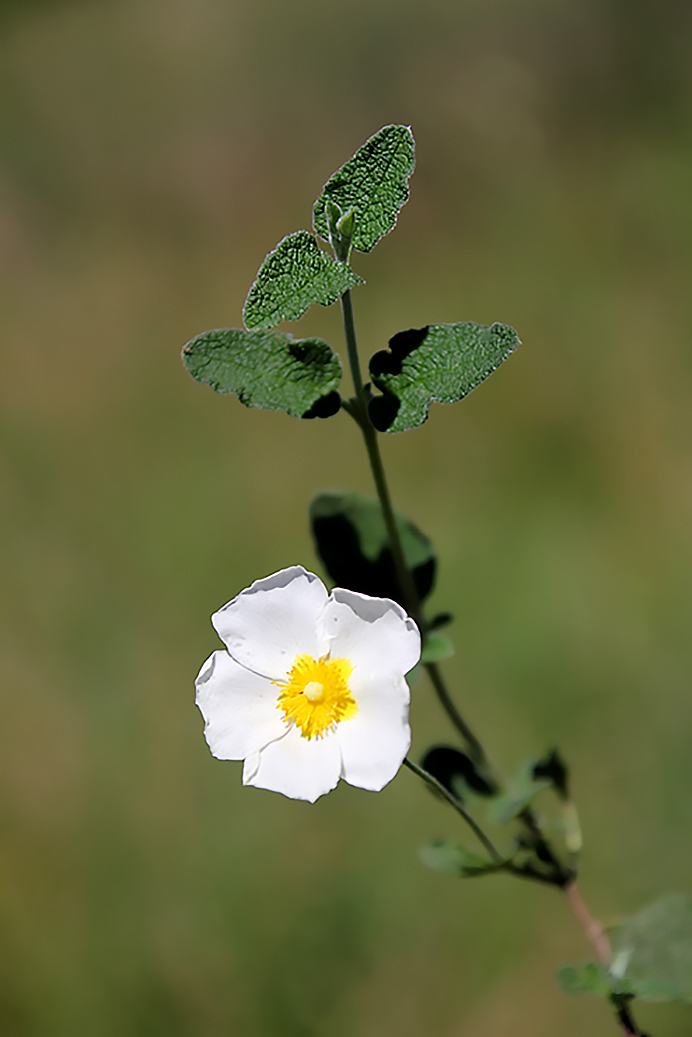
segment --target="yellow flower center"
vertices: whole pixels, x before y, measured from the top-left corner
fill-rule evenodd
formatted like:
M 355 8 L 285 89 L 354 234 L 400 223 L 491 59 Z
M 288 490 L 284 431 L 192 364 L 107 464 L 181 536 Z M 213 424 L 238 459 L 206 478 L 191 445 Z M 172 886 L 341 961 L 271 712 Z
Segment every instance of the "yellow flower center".
M 282 689 L 278 697 L 277 708 L 283 711 L 285 722 L 294 724 L 300 728 L 302 736 L 308 739 L 322 737 L 325 733 L 334 729 L 338 723 L 356 715 L 357 705 L 349 690 L 348 681 L 354 667 L 346 658 L 332 659 L 325 656 L 317 660 L 305 653 L 297 656 L 285 681 L 275 681 Z

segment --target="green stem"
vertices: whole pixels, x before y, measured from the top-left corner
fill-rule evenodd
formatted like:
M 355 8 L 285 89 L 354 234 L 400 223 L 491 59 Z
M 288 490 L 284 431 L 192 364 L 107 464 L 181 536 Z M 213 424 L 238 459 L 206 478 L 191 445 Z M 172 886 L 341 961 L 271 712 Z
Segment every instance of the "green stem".
M 434 689 L 443 708 L 453 724 L 466 742 L 469 753 L 476 763 L 487 765 L 488 761 L 483 747 L 459 712 L 449 693 L 437 663 L 426 663 L 425 667 Z
M 404 596 L 404 602 L 409 613 L 422 630 L 423 624 L 419 597 L 409 568 L 406 563 L 379 448 L 378 435 L 368 417 L 366 397 L 361 373 L 350 291 L 346 291 L 341 298 L 342 314 L 350 368 L 356 397 L 357 408 L 356 419 L 362 431 L 371 469 L 381 507 L 397 577 Z
M 419 596 L 409 568 L 406 563 L 379 448 L 378 435 L 368 417 L 366 396 L 361 372 L 354 320 L 351 292 L 347 291 L 341 297 L 342 314 L 350 368 L 355 392 L 355 405 L 346 408 L 356 421 L 362 432 L 387 532 L 397 576 L 404 595 L 407 610 L 424 634 L 425 625 Z M 487 758 L 481 744 L 455 706 L 447 689 L 438 666 L 432 663 L 425 666 L 438 699 L 453 725 L 459 732 L 466 743 L 471 756 L 479 763 L 487 764 Z
M 366 411 L 366 405 L 356 337 L 352 302 L 350 290 L 347 290 L 341 297 L 341 307 L 350 369 L 357 401 L 364 411 Z
M 564 867 L 559 859 L 553 851 L 551 845 L 544 835 L 537 817 L 531 807 L 525 807 L 518 816 L 518 820 L 522 822 L 532 838 L 534 850 L 539 860 L 550 867 L 553 873 L 553 884 L 560 888 L 565 889 L 576 881 L 576 874 L 574 870 Z
M 447 801 L 464 819 L 497 865 L 504 866 L 506 861 L 483 830 L 455 796 L 431 774 L 406 757 L 402 763 L 444 797 Z

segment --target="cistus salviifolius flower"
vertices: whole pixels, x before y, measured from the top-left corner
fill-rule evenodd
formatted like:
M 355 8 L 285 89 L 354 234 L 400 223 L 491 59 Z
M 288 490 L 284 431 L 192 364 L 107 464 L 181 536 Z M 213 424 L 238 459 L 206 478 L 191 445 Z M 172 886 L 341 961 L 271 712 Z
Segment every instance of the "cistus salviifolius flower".
M 196 701 L 205 720 L 205 737 L 213 755 L 219 759 L 244 760 L 243 783 L 312 802 L 334 788 L 340 779 L 364 789 L 379 791 L 396 775 L 410 746 L 409 691 L 404 675 L 420 660 L 420 635 L 415 623 L 396 602 L 335 587 L 330 594 L 317 576 L 296 565 L 256 581 L 212 616 L 212 623 L 226 647 L 213 653 L 202 667 L 196 682 Z

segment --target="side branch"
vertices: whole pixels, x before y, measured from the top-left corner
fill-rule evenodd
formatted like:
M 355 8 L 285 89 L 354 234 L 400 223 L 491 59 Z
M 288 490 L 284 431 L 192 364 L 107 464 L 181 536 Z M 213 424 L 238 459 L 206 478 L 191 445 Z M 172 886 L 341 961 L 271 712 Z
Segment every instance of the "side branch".
M 568 903 L 573 913 L 595 950 L 600 963 L 607 966 L 611 959 L 611 946 L 606 932 L 602 923 L 593 917 L 577 888 L 575 881 L 562 888 Z M 629 1037 L 648 1037 L 638 1027 L 634 1019 L 629 1006 L 630 996 L 612 993 L 609 999 L 622 1032 Z
M 458 799 L 450 793 L 446 787 L 431 774 L 413 762 L 407 756 L 402 763 L 416 774 L 445 799 L 463 818 L 472 829 L 477 837 L 489 854 L 494 863 L 499 867 L 503 867 L 506 863 L 505 859 L 500 853 L 489 838 L 475 820 L 466 810 Z

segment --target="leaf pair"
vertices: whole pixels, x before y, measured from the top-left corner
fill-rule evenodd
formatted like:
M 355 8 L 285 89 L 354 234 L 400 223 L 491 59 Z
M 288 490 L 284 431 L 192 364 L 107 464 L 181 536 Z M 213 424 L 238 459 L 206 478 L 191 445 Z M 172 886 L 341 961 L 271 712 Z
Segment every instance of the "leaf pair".
M 312 304 L 331 305 L 346 291 L 364 282 L 345 262 L 351 247 L 366 254 L 395 226 L 398 213 L 409 198 L 408 180 L 413 171 L 415 160 L 415 146 L 410 127 L 390 125 L 379 130 L 328 180 L 313 207 L 313 219 L 316 232 L 324 241 L 332 243 L 339 255 L 334 239 L 342 222 L 339 217 L 349 213 L 348 236 L 344 251 L 344 261 L 333 258 L 320 250 L 315 237 L 303 229 L 284 238 L 265 259 L 251 288 L 244 307 L 243 318 L 247 329 L 264 329 L 273 327 L 282 321 L 299 319 Z
M 340 361 L 329 345 L 320 339 L 294 340 L 289 334 L 267 333 L 282 321 L 299 319 L 312 304 L 331 305 L 346 291 L 364 282 L 346 263 L 320 250 L 315 236 L 304 230 L 286 236 L 265 259 L 247 297 L 243 312 L 246 330 L 220 329 L 197 336 L 183 348 L 183 362 L 193 377 L 221 393 L 235 393 L 246 406 L 281 409 L 296 417 L 330 416 L 339 408 Z M 347 228 L 346 258 L 351 247 L 367 253 L 394 227 L 400 209 L 409 197 L 408 180 L 414 168 L 414 140 L 409 126 L 386 126 L 376 133 L 328 180 L 314 206 L 314 222 L 317 233 L 327 242 L 333 239 L 336 227 Z M 335 226 L 330 228 L 330 214 L 337 216 Z M 348 220 L 337 218 L 348 213 Z
M 376 353 L 370 361 L 371 379 L 382 395 L 371 398 L 368 411 L 373 425 L 380 431 L 398 432 L 415 428 L 426 420 L 431 402 L 457 402 L 489 376 L 514 350 L 520 341 L 512 328 L 498 323 L 488 327 L 469 322 L 457 324 L 433 325 L 396 334 L 389 342 L 390 350 Z M 199 335 L 183 348 L 183 363 L 195 379 L 222 393 L 236 393 L 247 406 L 281 409 L 296 417 L 329 416 L 339 409 L 338 387 L 341 380 L 341 361 L 325 341 L 318 339 L 294 340 L 291 335 L 261 330 L 246 332 L 235 329 L 220 329 Z M 280 265 L 279 249 L 270 255 Z M 319 270 L 319 257 L 314 266 Z M 325 282 L 333 275 L 325 274 Z M 347 267 L 330 260 L 336 266 Z
M 297 417 L 329 416 L 339 409 L 340 360 L 327 344 L 320 339 L 295 340 L 289 335 L 269 331 L 283 321 L 299 319 L 313 304 L 328 306 L 363 280 L 347 265 L 350 249 L 368 252 L 395 226 L 399 211 L 409 198 L 408 181 L 415 163 L 414 142 L 410 127 L 393 125 L 381 128 L 326 183 L 313 208 L 314 229 L 321 238 L 332 243 L 337 259 L 320 250 L 315 235 L 303 230 L 288 235 L 267 255 L 247 296 L 242 316 L 247 330 L 221 329 L 198 336 L 185 346 L 182 359 L 192 376 L 220 392 L 236 393 L 245 405 L 284 410 Z M 426 420 L 430 403 L 459 401 L 493 372 L 520 343 L 515 331 L 504 324 L 463 323 L 430 325 L 401 332 L 390 338 L 389 349 L 375 353 L 370 362 L 371 381 L 380 394 L 369 399 L 369 416 L 378 431 L 397 432 L 415 428 Z

